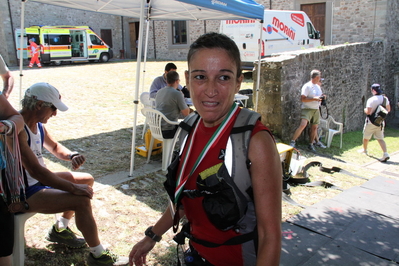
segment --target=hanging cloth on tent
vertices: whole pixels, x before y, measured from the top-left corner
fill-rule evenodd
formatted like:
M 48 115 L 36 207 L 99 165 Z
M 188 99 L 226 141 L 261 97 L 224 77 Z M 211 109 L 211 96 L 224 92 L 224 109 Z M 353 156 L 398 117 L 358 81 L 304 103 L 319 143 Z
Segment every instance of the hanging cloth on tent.
M 2 162 L 1 166 L 0 181 L 0 195 L 8 206 L 9 211 L 13 213 L 20 212 L 29 208 L 28 204 L 26 203 L 25 188 L 25 184 L 23 174 L 20 150 L 19 145 L 18 136 L 15 123 L 11 121 L 1 121 L 11 128 L 13 128 L 6 133 L 11 132 L 10 135 L 2 134 L 0 136 L 0 158 Z

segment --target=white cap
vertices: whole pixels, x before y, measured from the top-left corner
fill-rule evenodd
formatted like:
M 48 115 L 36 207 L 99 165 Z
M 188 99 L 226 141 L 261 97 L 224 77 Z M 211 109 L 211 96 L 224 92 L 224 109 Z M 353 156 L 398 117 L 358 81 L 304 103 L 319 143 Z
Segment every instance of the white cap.
M 67 111 L 68 107 L 61 101 L 61 96 L 56 88 L 48 83 L 42 82 L 35 84 L 31 86 L 26 90 L 25 95 L 29 97 L 33 97 L 38 100 L 51 103 L 59 110 L 62 111 Z

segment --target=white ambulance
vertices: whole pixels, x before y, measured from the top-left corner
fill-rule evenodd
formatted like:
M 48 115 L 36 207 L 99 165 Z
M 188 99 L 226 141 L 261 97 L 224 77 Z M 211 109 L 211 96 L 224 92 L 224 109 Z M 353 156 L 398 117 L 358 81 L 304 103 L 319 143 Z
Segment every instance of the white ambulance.
M 39 57 L 41 62 L 45 64 L 53 63 L 59 65 L 64 61 L 74 62 L 75 61 L 95 61 L 106 62 L 113 57 L 113 51 L 90 27 L 86 26 L 32 26 L 25 29 L 23 37 L 23 58 L 26 59 L 30 57 L 30 52 L 29 39 L 33 39 L 40 49 L 40 53 Z M 17 57 L 20 58 L 20 46 L 21 30 L 16 28 L 15 35 L 16 37 Z
M 320 33 L 316 31 L 312 23 L 306 13 L 301 11 L 293 11 L 265 10 L 262 32 L 261 49 L 261 56 L 265 57 L 276 53 L 307 48 L 312 48 L 320 46 Z M 260 37 L 261 23 L 256 20 L 225 20 L 221 22 L 220 32 L 225 34 L 235 41 L 240 50 L 241 58 L 243 62 L 243 68 L 252 68 L 254 61 L 258 60 L 258 45 Z

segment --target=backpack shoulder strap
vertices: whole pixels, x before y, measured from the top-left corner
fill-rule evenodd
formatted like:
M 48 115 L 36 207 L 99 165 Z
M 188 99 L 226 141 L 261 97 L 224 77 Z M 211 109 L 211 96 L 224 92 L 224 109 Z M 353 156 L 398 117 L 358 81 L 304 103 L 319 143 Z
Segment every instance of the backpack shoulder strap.
M 246 196 L 247 200 L 253 200 L 251 179 L 249 173 L 249 166 L 248 151 L 251 134 L 256 123 L 260 118 L 260 114 L 250 110 L 242 108 L 236 120 L 232 130 L 226 147 L 225 158 L 225 163 L 230 175 L 240 191 Z
M 179 139 L 180 149 L 181 153 L 183 150 L 186 138 L 191 131 L 193 127 L 193 125 L 195 125 L 200 117 L 197 112 L 193 112 L 184 119 L 179 125 L 179 129 L 177 133 L 175 134 L 179 134 Z

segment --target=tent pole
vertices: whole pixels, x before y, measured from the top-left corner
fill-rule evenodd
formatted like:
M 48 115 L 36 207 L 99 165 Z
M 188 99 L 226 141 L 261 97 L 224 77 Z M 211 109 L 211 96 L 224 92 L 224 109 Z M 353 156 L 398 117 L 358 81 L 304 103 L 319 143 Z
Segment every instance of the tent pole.
M 135 155 L 136 137 L 137 119 L 137 111 L 139 102 L 138 97 L 139 99 L 139 93 L 140 71 L 141 58 L 142 50 L 143 33 L 144 23 L 144 5 L 146 1 L 147 0 L 141 0 L 140 22 L 139 29 L 139 43 L 137 59 L 136 68 L 136 82 L 135 86 L 134 105 L 134 123 L 133 127 L 132 138 L 131 157 L 130 172 L 129 176 L 133 176 L 134 163 Z
M 257 113 L 258 105 L 259 90 L 260 84 L 260 77 L 261 59 L 261 46 L 262 42 L 263 24 L 263 19 L 260 24 L 260 38 L 258 44 L 258 61 L 257 71 L 256 90 L 256 97 L 255 110 Z M 264 47 L 264 54 L 266 51 L 266 47 Z
M 22 82 L 23 72 L 22 74 L 23 68 L 23 53 L 24 55 L 23 44 L 24 36 L 25 32 L 24 28 L 24 24 L 25 2 L 28 0 L 22 0 L 21 3 L 21 20 L 20 25 L 21 29 L 20 34 L 20 58 L 19 62 L 20 78 L 19 99 L 19 103 L 21 106 L 22 94 Z
M 146 61 L 147 57 L 148 43 L 149 26 L 150 22 L 149 20 L 146 20 L 147 27 L 146 28 L 146 38 L 145 42 L 144 57 L 143 71 L 141 87 L 143 91 L 144 89 L 144 84 L 146 68 Z

